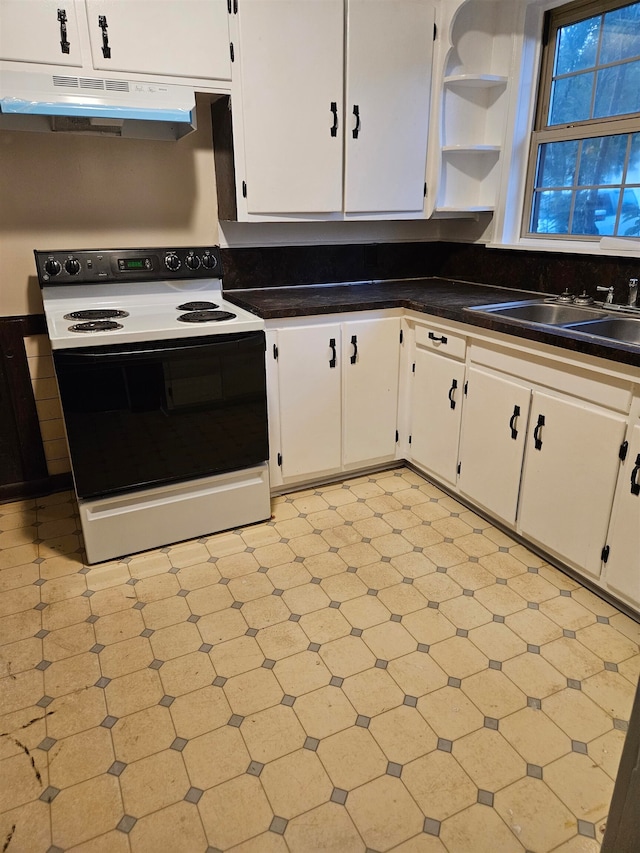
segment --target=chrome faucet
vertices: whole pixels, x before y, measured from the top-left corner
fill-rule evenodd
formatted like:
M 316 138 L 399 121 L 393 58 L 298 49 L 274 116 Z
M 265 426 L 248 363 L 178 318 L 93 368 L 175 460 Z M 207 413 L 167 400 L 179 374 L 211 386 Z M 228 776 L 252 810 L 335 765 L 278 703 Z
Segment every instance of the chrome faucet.
M 637 307 L 638 287 L 638 278 L 631 278 L 629 281 L 629 288 L 628 301 L 627 305 L 630 307 Z
M 607 294 L 604 304 L 613 304 L 614 288 L 613 286 L 609 287 L 597 286 L 596 290 L 600 292 L 606 292 Z

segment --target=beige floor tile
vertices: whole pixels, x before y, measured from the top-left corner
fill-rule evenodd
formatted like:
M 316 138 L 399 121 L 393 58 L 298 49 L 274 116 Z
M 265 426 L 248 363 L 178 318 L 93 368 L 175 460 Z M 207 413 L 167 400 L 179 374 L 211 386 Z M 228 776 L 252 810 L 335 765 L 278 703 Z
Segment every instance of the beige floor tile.
M 0 597 L 0 617 L 5 617 L 31 610 L 40 602 L 40 588 L 36 586 L 28 586 L 4 591 Z
M 250 627 L 258 630 L 264 628 L 283 622 L 289 618 L 291 611 L 281 596 L 270 595 L 248 602 L 242 606 L 242 611 L 243 615 L 246 622 Z M 230 611 L 224 611 L 225 614 Z
M 102 617 L 122 611 L 129 611 L 138 599 L 136 593 L 135 588 L 129 584 L 125 582 L 116 584 L 115 586 L 98 590 L 91 597 L 90 604 L 92 614 L 98 616 Z M 107 620 L 107 626 L 110 620 Z
M 358 542 L 341 547 L 338 552 L 341 558 L 347 565 L 358 569 L 371 563 L 378 562 L 380 558 L 380 554 L 368 543 L 358 541 Z
M 549 617 L 564 629 L 570 630 L 574 631 L 592 624 L 596 621 L 596 615 L 573 598 L 562 597 L 558 596 L 540 603 L 540 611 Z
M 440 750 L 436 750 L 404 766 L 402 776 L 402 780 L 425 816 L 435 820 L 442 821 L 477 801 L 477 787 L 452 754 Z
M 373 736 L 389 761 L 403 765 L 434 750 L 437 744 L 437 737 L 416 708 L 402 705 L 373 718 L 369 727 L 369 731 Z
M 230 609 L 217 614 L 211 614 L 200 618 L 197 624 L 203 642 L 215 645 L 244 635 L 248 627 L 246 620 L 240 611 L 235 609 Z
M 467 637 L 455 636 L 435 644 L 431 646 L 429 653 L 443 670 L 450 676 L 461 679 L 471 675 L 484 669 L 488 666 L 488 660 Z
M 377 596 L 369 595 L 365 595 L 346 602 L 341 605 L 340 612 L 347 619 L 351 626 L 363 630 L 386 621 L 390 618 L 391 613 Z
M 416 646 L 415 638 L 399 623 L 390 621 L 373 627 L 365 629 L 362 635 L 363 640 L 377 658 L 386 661 L 394 659 L 410 653 L 415 650 Z
M 610 730 L 612 726 L 612 721 L 608 714 L 580 690 L 567 688 L 542 700 L 542 710 L 572 739 L 586 743 Z
M 194 549 L 198 549 L 197 554 L 204 562 L 199 561 L 192 563 L 188 562 L 185 555 L 178 561 L 172 551 L 169 556 L 175 568 L 180 563 L 184 564 L 175 575 L 177 581 L 182 589 L 193 590 L 217 583 L 221 577 L 220 573 L 214 565 L 208 561 L 208 553 L 204 545 L 195 542 L 190 544 Z
M 465 563 L 451 568 L 446 573 L 451 577 L 464 589 L 478 590 L 485 587 L 495 585 L 495 576 L 485 568 L 476 563 Z
M 172 566 L 167 554 L 156 551 L 151 551 L 131 557 L 128 565 L 131 577 L 141 579 L 168 572 Z
M 362 671 L 371 667 L 375 664 L 376 657 L 362 638 L 350 635 L 346 636 L 322 645 L 319 654 L 325 665 L 332 675 L 344 678 Z
M 291 539 L 299 536 L 306 535 L 312 532 L 313 528 L 306 519 L 297 516 L 288 519 L 284 519 L 276 523 L 274 529 L 280 538 Z M 341 517 L 341 524 L 344 519 Z
M 464 538 L 456 540 L 456 544 L 444 542 L 427 546 L 425 547 L 424 552 L 427 557 L 439 567 L 449 568 L 467 562 L 469 554 L 465 550 L 461 550 Z M 408 537 L 417 528 L 413 528 L 406 532 Z
M 246 772 L 251 758 L 238 728 L 226 725 L 190 740 L 182 750 L 182 754 L 191 785 L 204 790 L 236 777 Z
M 508 586 L 521 596 L 525 601 L 541 603 L 558 597 L 558 592 L 557 588 L 538 573 L 531 573 L 527 572 L 516 576 L 508 580 Z
M 328 686 L 297 698 L 294 707 L 295 712 L 307 735 L 320 739 L 327 737 L 353 725 L 358 714 L 341 689 L 333 686 Z
M 103 645 L 109 645 L 136 637 L 144 630 L 145 624 L 140 610 L 132 609 L 130 601 L 129 609 L 116 611 L 108 615 L 102 615 L 95 624 L 94 628 L 97 642 Z
M 402 577 L 408 577 L 414 579 L 436 571 L 436 565 L 422 553 L 413 551 L 391 558 L 390 565 L 398 571 Z
M 616 672 L 604 670 L 582 681 L 582 691 L 614 718 L 629 721 L 635 693 L 634 687 L 630 684 L 624 676 Z
M 498 578 L 509 579 L 527 572 L 527 567 L 515 554 L 513 550 L 510 553 L 502 552 L 493 553 L 479 558 L 479 564 L 493 574 Z
M 352 627 L 345 617 L 341 614 L 339 610 L 327 608 L 303 615 L 298 623 L 311 642 L 322 644 L 349 634 Z
M 455 599 L 444 601 L 440 604 L 440 609 L 448 620 L 459 629 L 470 630 L 492 621 L 492 614 L 480 603 L 470 596 L 466 595 L 462 595 Z
M 5 714 L 35 705 L 44 695 L 43 678 L 43 673 L 37 670 L 28 670 L 23 672 L 0 678 L 0 714 Z
M 273 817 L 273 813 L 260 782 L 256 777 L 245 774 L 206 791 L 198 803 L 198 807 L 210 846 L 225 850 L 267 830 Z
M 188 655 L 174 659 L 163 664 L 159 671 L 165 694 L 176 697 L 204 687 L 211 684 L 216 674 L 208 655 L 201 652 L 195 652 Z
M 113 775 L 105 774 L 60 791 L 50 806 L 53 845 L 65 849 L 106 833 L 114 828 L 122 817 L 123 809 L 118 779 Z
M 297 537 L 291 540 L 288 545 L 278 544 L 279 545 L 266 546 L 273 549 L 282 549 L 281 556 L 269 558 L 275 561 L 270 565 L 278 565 L 285 562 L 289 562 L 297 556 L 307 558 L 325 553 L 329 551 L 330 546 L 325 537 L 310 534 L 305 536 Z
M 502 672 L 529 697 L 541 699 L 562 690 L 567 684 L 566 677 L 556 670 L 542 655 L 526 652 L 523 654 L 505 661 L 502 666 Z
M 473 533 L 473 528 L 463 520 L 457 517 L 449 517 L 432 522 L 432 527 L 440 533 L 444 537 L 454 539 L 466 536 Z
M 119 777 L 125 814 L 137 817 L 141 817 L 183 800 L 190 786 L 182 755 L 177 750 L 165 749 L 128 765 Z
M 131 673 L 147 667 L 152 663 L 154 656 L 149 641 L 146 637 L 139 636 L 107 646 L 99 654 L 101 673 L 104 677 L 112 678 Z
M 498 792 L 495 796 L 494 805 L 496 810 L 526 848 L 531 850 L 550 851 L 563 842 L 575 835 L 577 827 L 576 818 L 543 781 L 527 777 Z
M 267 524 L 258 524 L 250 527 L 242 531 L 241 536 L 247 546 L 255 548 L 275 543 L 280 541 L 281 535 L 274 528 Z
M 373 517 L 354 522 L 353 528 L 360 536 L 372 539 L 379 536 L 384 536 L 390 534 L 394 527 L 382 518 Z M 417 522 L 421 523 L 420 519 L 415 518 Z
M 164 693 L 158 671 L 146 668 L 111 680 L 104 690 L 109 714 L 120 718 L 158 704 Z
M 445 686 L 448 680 L 448 676 L 429 655 L 424 652 L 415 651 L 390 661 L 387 671 L 405 694 L 415 697 L 419 697 Z
M 328 684 L 331 678 L 331 674 L 317 653 L 307 650 L 277 661 L 273 668 L 273 672 L 281 686 L 284 693 L 294 696 L 299 696 L 313 691 Z
M 299 496 L 293 500 L 293 505 L 298 513 L 303 513 L 307 515 L 316 512 L 324 511 L 328 509 L 328 502 L 322 497 L 313 493 L 306 495 L 303 493 L 299 493 Z M 353 489 L 354 493 L 358 494 L 356 489 Z M 364 495 L 357 495 L 360 497 L 364 497 Z
M 179 582 L 174 574 L 166 573 L 142 579 L 135 586 L 136 595 L 139 601 L 149 603 L 172 597 L 176 595 L 180 588 Z
M 332 548 L 339 549 L 359 543 L 363 535 L 355 527 L 348 524 L 341 524 L 340 526 L 336 526 L 322 532 L 322 538 L 326 544 Z M 330 560 L 327 565 L 336 565 L 335 561 Z M 319 554 L 318 557 L 324 556 L 329 557 L 329 554 Z M 363 521 L 369 521 L 373 519 L 368 518 Z M 340 515 L 341 521 L 345 521 Z M 353 522 L 354 524 L 360 522 Z
M 453 625 L 438 609 L 427 608 L 415 613 L 409 614 L 403 618 L 403 626 L 411 633 L 418 643 L 432 645 L 455 635 L 456 629 Z
M 505 617 L 505 624 L 528 643 L 540 646 L 562 636 L 562 629 L 539 610 L 528 608 Z
M 295 562 L 288 563 L 269 569 L 267 574 L 274 587 L 278 589 L 286 590 L 309 583 L 312 577 L 303 564 Z
M 256 836 L 229 849 L 229 853 L 289 853 L 289 848 L 282 835 L 269 831 Z M 300 819 L 304 820 L 304 816 Z
M 589 756 L 595 764 L 605 771 L 610 778 L 615 781 L 626 736 L 625 732 L 615 729 L 611 729 L 610 731 L 591 741 L 588 746 L 588 750 Z
M 261 666 L 266 657 L 256 639 L 250 636 L 240 636 L 235 639 L 220 643 L 211 650 L 210 657 L 217 674 L 227 678 L 243 673 Z
M 546 659 L 561 673 L 565 676 L 577 680 L 582 680 L 602 670 L 604 665 L 602 659 L 595 655 L 575 639 L 568 637 L 561 637 L 541 647 L 541 654 Z
M 28 707 L 0 716 L 0 759 L 0 760 L 22 754 L 23 755 L 25 746 L 31 753 L 46 736 L 46 728 L 45 709 L 38 707 Z
M 629 639 L 638 644 L 640 644 L 640 624 L 621 613 L 617 613 L 610 617 L 610 624 L 617 630 Z
M 108 713 L 106 704 L 104 691 L 96 686 L 87 690 L 83 690 L 56 698 L 46 709 L 47 715 L 46 719 L 47 735 L 52 738 L 61 739 L 79 732 L 85 731 L 100 724 Z
M 155 659 L 166 661 L 198 650 L 202 644 L 202 638 L 195 623 L 184 622 L 157 630 L 149 639 Z
M 438 550 L 444 541 L 443 536 L 431 526 L 423 523 L 421 526 L 412 527 L 403 532 L 403 538 L 411 545 L 415 547 L 429 549 L 434 548 Z M 456 556 L 460 553 L 458 548 L 453 551 L 442 551 L 436 550 L 432 555 L 428 550 L 427 557 L 437 565 L 444 565 L 436 559 L 436 555 L 440 555 L 445 562 L 453 560 L 452 564 L 456 564 L 457 561 Z
M 490 622 L 469 631 L 469 638 L 490 660 L 503 661 L 521 654 L 526 651 L 526 643 L 503 623 Z
M 447 574 L 436 572 L 419 578 L 414 581 L 414 585 L 418 590 L 427 600 L 440 603 L 449 599 L 456 599 L 462 595 L 462 587 L 457 583 Z
M 171 715 L 168 708 L 158 705 L 134 713 L 118 720 L 113 726 L 111 730 L 116 759 L 128 764 L 168 748 L 174 740 L 176 735 Z
M 28 853 L 32 851 L 48 850 L 51 845 L 51 823 L 48 804 L 41 801 L 35 800 L 16 809 L 0 813 L 0 836 L 3 840 L 3 846 L 9 838 L 11 846 L 6 847 L 9 852 L 13 846 L 13 853 L 17 851 L 24 851 Z
M 87 590 L 87 584 L 85 575 L 76 574 L 55 578 L 46 582 L 40 589 L 40 593 L 42 601 L 49 604 L 81 595 Z
M 172 853 L 193 853 L 197 850 L 206 850 L 207 841 L 196 806 L 187 802 L 179 802 L 139 819 L 129 834 L 132 853 L 158 853 L 170 843 Z M 106 847 L 103 853 L 112 853 Z
M 248 602 L 272 594 L 274 587 L 265 573 L 255 573 L 230 580 L 227 588 L 235 600 L 241 602 Z
M 69 554 L 49 558 L 44 560 L 39 566 L 40 573 L 40 577 L 46 580 L 77 573 L 82 567 L 82 560 L 79 554 Z M 100 589 L 100 586 L 94 585 L 93 576 L 93 570 L 90 574 L 92 579 L 91 584 L 91 589 Z M 124 566 L 126 576 L 122 582 L 126 581 L 129 577 L 128 567 Z
M 46 630 L 52 631 L 58 628 L 66 627 L 73 624 L 86 620 L 91 614 L 90 598 L 80 597 L 66 601 L 58 602 L 48 605 L 42 613 L 42 627 Z M 33 617 L 39 621 L 38 613 L 34 611 Z
M 0 646 L 22 640 L 31 638 L 39 631 L 42 626 L 42 619 L 40 611 L 32 610 L 29 610 L 0 618 Z
M 283 691 L 272 670 L 260 668 L 233 677 L 228 680 L 223 688 L 233 713 L 246 716 L 268 708 L 279 703 L 283 696 Z
M 242 543 L 242 553 L 232 553 L 225 556 L 220 555 L 220 559 L 217 560 L 215 567 L 222 577 L 229 579 L 249 574 L 256 572 L 260 565 L 254 553 L 244 552 L 244 543 Z M 211 551 L 211 543 L 207 543 L 207 548 Z
M 201 588 L 188 593 L 185 599 L 191 611 L 194 615 L 203 616 L 221 611 L 231 606 L 233 602 L 233 598 L 227 587 L 219 584 Z
M 417 834 L 422 829 L 423 817 L 420 810 L 399 779 L 385 775 L 351 792 L 346 802 L 346 808 L 367 847 L 375 850 L 386 851 Z
M 0 646 L 0 678 L 33 669 L 43 658 L 43 642 L 35 636 L 12 643 Z
M 292 613 L 299 615 L 304 615 L 327 607 L 330 601 L 330 598 L 323 588 L 318 584 L 309 583 L 285 591 L 282 596 L 283 601 Z
M 361 519 L 371 517 L 374 513 L 373 509 L 363 503 L 357 503 L 357 498 L 352 492 L 348 492 L 352 500 L 347 503 L 342 503 L 337 507 L 337 511 L 344 520 L 354 522 Z
M 288 820 L 328 801 L 332 791 L 332 784 L 317 754 L 307 749 L 300 749 L 267 764 L 262 771 L 260 779 L 274 814 Z
M 40 576 L 39 565 L 31 563 L 6 569 L 0 571 L 0 592 L 4 592 L 8 590 L 16 589 L 33 584 Z
M 342 572 L 343 573 L 326 578 L 321 582 L 321 586 L 325 592 L 332 601 L 343 602 L 362 596 L 367 593 L 367 587 L 355 574 Z
M 623 635 L 610 624 L 595 623 L 576 632 L 578 640 L 593 652 L 603 659 L 614 663 L 618 663 L 628 658 L 638 654 L 638 645 Z
M 527 698 L 525 694 L 513 684 L 511 680 L 502 672 L 494 669 L 487 669 L 465 678 L 462 682 L 461 689 L 485 716 L 500 719 L 526 706 Z
M 334 786 L 349 791 L 384 774 L 387 766 L 387 759 L 371 733 L 365 728 L 355 726 L 349 729 L 344 730 L 322 740 L 317 749 L 317 754 Z
M 286 842 L 291 853 L 308 853 L 313 850 L 338 851 L 342 853 L 362 853 L 363 842 L 346 810 L 343 806 L 330 802 L 319 806 L 309 812 L 290 821 L 286 829 Z M 255 853 L 260 853 L 268 848 L 256 848 Z
M 382 590 L 399 584 L 402 580 L 402 575 L 395 569 L 391 563 L 374 562 L 375 563 L 359 568 L 357 576 L 362 581 L 365 586 L 364 593 L 369 588 L 377 590 Z
M 41 794 L 48 781 L 47 770 L 47 758 L 38 751 L 31 755 L 27 755 L 23 749 L 19 753 L 0 761 L 0 811 L 10 811 L 37 799 Z M 34 764 L 30 763 L 33 756 Z
M 448 686 L 442 688 L 419 699 L 417 705 L 418 710 L 436 733 L 440 737 L 453 741 L 460 737 L 478 729 L 483 726 L 483 716 L 477 708 L 460 689 Z
M 500 720 L 500 732 L 523 758 L 527 763 L 543 766 L 568 753 L 571 749 L 571 740 L 549 717 L 540 710 L 526 707 Z
M 619 671 L 633 686 L 637 685 L 640 678 L 640 655 L 637 655 L 618 664 Z
M 572 593 L 572 599 L 578 602 L 598 616 L 611 617 L 615 617 L 618 613 L 617 609 L 589 590 L 584 587 L 577 585 L 576 589 Z
M 277 660 L 307 649 L 310 640 L 298 623 L 286 621 L 261 629 L 258 633 L 256 638 L 265 658 Z
M 422 833 L 394 848 L 394 853 L 446 853 L 446 849 L 440 840 L 434 836 Z
M 0 551 L 0 570 L 33 562 L 39 555 L 38 546 L 34 544 L 26 544 L 8 548 Z
M 402 692 L 388 673 L 383 669 L 373 668 L 346 678 L 341 687 L 358 714 L 370 717 L 374 716 L 402 704 L 404 696 Z
M 299 722 L 295 711 L 290 707 L 282 705 L 277 705 L 266 710 L 247 716 L 242 723 L 241 732 L 247 747 L 251 759 L 264 764 L 303 747 L 307 735 Z
M 440 829 L 440 837 L 444 842 L 449 850 L 458 851 L 473 851 L 473 853 L 523 853 L 524 849 L 513 833 L 493 809 L 480 804 L 476 804 L 445 820 Z
M 107 772 L 115 758 L 109 729 L 96 727 L 57 741 L 48 752 L 49 776 L 49 784 L 61 789 L 77 784 Z
M 501 789 L 526 775 L 526 762 L 512 747 L 499 731 L 486 728 L 482 728 L 457 740 L 452 748 L 454 756 L 479 789 L 493 792 Z
M 227 723 L 232 713 L 223 691 L 219 687 L 208 685 L 199 689 L 176 698 L 169 707 L 177 737 L 189 739 L 216 729 Z
M 580 588 L 580 585 L 568 575 L 552 566 L 549 565 L 540 560 L 539 569 L 539 574 L 541 575 L 560 590 L 565 590 L 572 591 Z
M 600 842 L 582 835 L 577 835 L 568 841 L 555 848 L 554 853 L 598 853 L 600 850 Z M 601 839 L 604 833 L 601 824 L 596 830 Z
M 171 546 L 168 556 L 173 567 L 178 568 L 182 570 L 191 567 L 197 567 L 197 576 L 203 569 L 205 573 L 210 571 L 217 574 L 215 567 L 207 562 L 210 556 L 209 552 L 204 544 L 196 541 L 188 542 Z M 178 578 L 183 577 L 179 572 Z M 189 577 L 188 573 L 184 577 Z
M 54 697 L 91 687 L 101 677 L 100 664 L 97 653 L 85 653 L 54 662 L 44 672 L 44 684 L 47 695 Z
M 613 782 L 602 769 L 595 765 L 589 756 L 572 752 L 549 764 L 544 771 L 545 782 L 579 819 L 595 823 L 606 817 L 613 792 Z

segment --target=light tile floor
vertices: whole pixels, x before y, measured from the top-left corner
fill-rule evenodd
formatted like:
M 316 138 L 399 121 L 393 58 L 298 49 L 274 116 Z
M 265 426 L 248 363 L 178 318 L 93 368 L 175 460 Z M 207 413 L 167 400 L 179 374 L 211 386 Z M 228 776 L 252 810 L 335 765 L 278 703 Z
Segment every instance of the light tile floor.
M 196 853 L 233 850 L 237 853 L 396 851 L 407 853 L 510 853 L 514 851 L 589 853 L 599 848 L 640 666 L 639 626 L 414 473 L 404 468 L 277 498 L 270 522 L 92 567 L 83 566 L 75 503 L 69 493 L 0 507 L 0 844 L 5 852 Z

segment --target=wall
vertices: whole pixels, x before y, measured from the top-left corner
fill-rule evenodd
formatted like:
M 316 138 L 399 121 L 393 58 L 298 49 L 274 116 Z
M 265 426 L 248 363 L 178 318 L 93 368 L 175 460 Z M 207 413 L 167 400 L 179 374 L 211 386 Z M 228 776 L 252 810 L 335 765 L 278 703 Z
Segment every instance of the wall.
M 198 130 L 177 142 L 120 139 L 10 131 L 0 131 L 0 317 L 42 312 L 32 250 L 37 249 L 126 247 L 217 243 L 219 239 L 215 181 L 212 152 L 210 111 L 206 98 L 198 101 L 197 118 Z

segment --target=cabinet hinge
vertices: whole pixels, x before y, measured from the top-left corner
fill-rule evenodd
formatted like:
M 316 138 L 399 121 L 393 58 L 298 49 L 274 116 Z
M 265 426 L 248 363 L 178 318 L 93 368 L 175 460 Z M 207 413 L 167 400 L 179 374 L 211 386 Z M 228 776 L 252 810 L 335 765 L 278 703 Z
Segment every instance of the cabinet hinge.
M 399 341 L 400 339 L 400 344 L 404 343 L 403 342 L 403 331 L 401 328 L 400 332 Z
M 460 475 L 461 469 L 461 462 L 459 462 L 457 466 L 457 474 Z
M 232 64 L 235 60 L 235 57 L 234 46 L 232 42 L 230 44 L 230 56 Z
M 427 193 L 427 184 L 425 181 L 423 189 L 423 195 L 426 199 Z
M 247 198 L 247 185 L 245 181 L 242 181 L 242 194 L 244 198 Z
M 276 361 L 278 358 L 279 353 L 278 349 L 278 346 L 275 344 L 273 344 L 273 357 Z
M 395 432 L 395 442 L 398 443 L 399 439 L 399 433 L 397 429 Z
M 437 37 L 437 25 L 438 24 L 434 23 L 433 32 L 433 40 L 435 41 Z
M 282 455 L 283 454 L 279 453 L 277 455 L 277 464 L 280 468 L 282 465 Z
M 465 381 L 464 388 L 464 395 L 467 396 L 468 392 L 468 381 Z
M 623 462 L 626 458 L 628 450 L 628 441 L 625 440 L 620 447 L 619 454 L 619 459 Z
M 412 365 L 412 373 L 414 373 L 415 375 L 416 365 L 414 362 Z
M 610 546 L 606 545 L 603 549 L 601 553 L 601 560 L 606 564 L 608 561 L 610 553 Z

